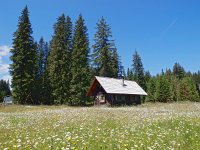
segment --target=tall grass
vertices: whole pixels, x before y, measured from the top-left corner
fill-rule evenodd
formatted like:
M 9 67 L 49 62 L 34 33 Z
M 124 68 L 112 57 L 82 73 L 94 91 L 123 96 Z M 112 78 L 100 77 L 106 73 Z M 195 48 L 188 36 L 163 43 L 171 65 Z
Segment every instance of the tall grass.
M 0 106 L 0 149 L 39 149 L 43 150 L 48 149 L 88 149 L 92 150 L 105 149 L 111 150 L 112 149 L 145 149 L 162 149 L 200 149 L 200 103 L 195 103 L 186 102 L 184 103 L 179 103 L 163 104 L 159 103 L 151 104 L 150 103 L 139 106 L 127 107 L 107 108 L 105 107 L 77 108 L 61 106 L 4 106 Z

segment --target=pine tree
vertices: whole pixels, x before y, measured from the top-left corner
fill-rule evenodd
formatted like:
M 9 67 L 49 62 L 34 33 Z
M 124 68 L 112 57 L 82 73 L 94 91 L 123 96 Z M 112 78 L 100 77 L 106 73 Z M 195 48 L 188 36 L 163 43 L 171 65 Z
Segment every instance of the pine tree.
M 172 92 L 172 97 L 173 101 L 178 101 L 179 86 L 180 81 L 176 76 L 172 75 L 170 77 L 170 81 Z
M 131 69 L 129 67 L 127 70 L 127 79 L 129 80 L 133 80 L 133 73 Z
M 51 97 L 50 98 L 51 92 L 50 94 L 51 90 L 49 82 L 50 84 L 50 82 L 48 78 L 47 67 L 47 59 L 49 52 L 49 46 L 47 41 L 46 43 L 42 37 L 41 38 L 37 46 L 37 68 L 36 83 L 37 87 L 35 91 L 35 97 L 37 100 L 39 105 L 40 104 L 52 104 Z
M 192 79 L 191 77 L 187 77 L 183 78 L 180 82 L 179 87 L 179 91 L 178 100 L 181 101 L 199 101 L 199 96 L 195 83 Z
M 151 78 L 151 75 L 149 71 L 145 71 L 144 75 L 145 83 L 145 89 L 144 89 L 146 92 L 147 88 L 147 84 Z
M 193 72 L 192 77 L 195 82 L 199 95 L 200 97 L 200 71 L 194 73 Z
M 145 89 L 145 83 L 144 70 L 141 58 L 138 53 L 136 50 L 133 56 L 133 65 L 132 63 L 133 71 L 133 77 L 136 82 L 144 89 Z
M 13 97 L 15 102 L 17 103 L 26 104 L 30 104 L 30 103 L 34 104 L 35 102 L 33 98 L 35 78 L 36 72 L 36 52 L 34 40 L 32 36 L 32 31 L 31 24 L 29 18 L 29 14 L 27 6 L 23 9 L 22 14 L 19 18 L 18 27 L 17 31 L 14 34 L 13 44 L 13 48 L 11 51 L 12 55 L 11 56 L 12 63 L 10 67 L 10 72 L 12 76 Z
M 11 94 L 10 86 L 9 81 L 1 80 L 0 81 L 0 102 L 4 102 L 3 101 L 4 96 L 10 96 Z
M 118 72 L 119 58 L 117 51 L 117 50 L 115 47 L 113 51 L 111 58 L 112 58 L 111 64 L 112 62 L 112 77 L 117 78 L 118 74 L 117 76 Z
M 71 53 L 71 45 L 72 29 L 72 25 L 71 21 L 69 17 L 66 19 L 64 14 L 57 19 L 57 23 L 54 26 L 54 34 L 51 43 L 50 47 L 50 51 L 47 63 L 48 67 L 47 67 L 50 83 L 52 90 L 52 97 L 54 101 L 55 104 L 65 104 L 69 102 L 70 94 L 70 79 L 71 81 L 70 67 L 71 61 L 70 57 Z
M 170 83 L 166 77 L 167 76 L 161 75 L 159 76 L 158 77 L 156 85 L 156 91 L 155 98 L 156 96 L 156 101 L 163 102 L 171 102 L 172 100 L 172 93 L 170 85 Z
M 37 75 L 41 76 L 45 71 L 46 69 L 47 59 L 49 52 L 49 48 L 48 43 L 44 41 L 43 37 L 41 37 L 39 41 L 39 44 L 37 46 L 37 62 L 38 68 Z
M 145 71 L 145 80 L 146 84 L 151 78 L 151 75 L 149 71 Z
M 71 104 L 74 105 L 86 105 L 86 103 L 88 99 L 86 96 L 86 93 L 88 89 L 90 82 L 90 77 L 89 58 L 89 42 L 88 37 L 87 28 L 85 25 L 83 17 L 80 14 L 76 23 L 74 31 L 73 43 L 72 60 L 72 69 L 71 67 L 72 72 L 71 91 L 72 96 L 71 97 Z
M 93 67 L 96 73 L 95 74 L 95 75 L 111 77 L 116 77 L 117 75 L 118 61 L 118 57 L 117 50 L 114 44 L 114 41 L 109 39 L 113 36 L 112 35 L 110 26 L 106 23 L 105 19 L 102 17 L 97 24 L 97 31 L 94 37 L 95 44 L 93 46 L 93 52 L 92 57 L 93 63 Z
M 185 71 L 183 67 L 178 63 L 175 63 L 173 67 L 173 75 L 174 75 L 179 79 L 183 79 L 181 78 L 185 77 Z
M 154 79 L 153 77 L 149 79 L 147 83 L 147 94 L 148 94 L 146 98 L 146 102 L 147 101 L 155 102 L 156 101 L 155 97 L 156 89 L 156 82 L 155 77 Z

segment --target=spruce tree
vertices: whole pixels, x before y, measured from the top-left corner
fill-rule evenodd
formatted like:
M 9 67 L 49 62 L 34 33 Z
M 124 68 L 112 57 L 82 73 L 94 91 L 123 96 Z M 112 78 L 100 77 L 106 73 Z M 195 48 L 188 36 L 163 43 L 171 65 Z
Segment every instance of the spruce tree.
M 133 71 L 133 77 L 136 82 L 144 89 L 145 89 L 145 81 L 144 70 L 141 58 L 137 51 L 136 50 L 133 56 L 133 65 L 132 63 Z
M 192 77 L 195 82 L 199 95 L 200 95 L 200 71 L 194 73 L 193 72 Z
M 117 78 L 118 74 L 117 76 L 118 72 L 119 58 L 117 51 L 117 50 L 115 47 L 113 51 L 111 58 L 112 58 L 111 64 L 112 62 L 112 77 Z
M 181 101 L 199 101 L 199 96 L 195 83 L 192 79 L 191 77 L 187 77 L 183 78 L 180 82 L 179 87 L 178 100 Z
M 127 71 L 127 79 L 129 80 L 133 80 L 133 74 L 132 69 L 128 68 Z
M 72 25 L 71 21 L 69 17 L 66 19 L 64 14 L 57 19 L 57 23 L 54 26 L 54 35 L 53 35 L 50 47 L 50 51 L 48 59 L 47 64 L 48 65 L 47 70 L 52 90 L 52 97 L 54 101 L 55 104 L 66 104 L 69 102 L 70 94 L 70 79 L 71 81 L 70 72 L 70 65 L 71 61 L 70 57 L 71 51 L 71 45 L 72 29 Z
M 171 102 L 172 100 L 172 93 L 170 83 L 166 77 L 167 76 L 161 75 L 157 77 L 156 90 L 155 96 L 156 100 L 156 101 L 163 102 Z
M 13 44 L 13 48 L 11 51 L 12 54 L 11 57 L 12 64 L 10 66 L 10 71 L 12 78 L 13 97 L 15 102 L 17 103 L 24 104 L 34 104 L 35 102 L 33 98 L 34 92 L 34 87 L 36 71 L 36 52 L 34 40 L 32 36 L 32 31 L 31 24 L 29 18 L 29 14 L 27 6 L 23 9 L 22 14 L 19 18 L 18 27 L 17 31 L 14 33 Z
M 118 61 L 118 57 L 117 50 L 115 47 L 114 41 L 110 39 L 112 36 L 111 30 L 110 26 L 106 23 L 105 19 L 102 17 L 97 24 L 97 28 L 96 26 L 97 31 L 94 37 L 95 44 L 91 47 L 93 47 L 92 61 L 93 59 L 93 67 L 96 73 L 95 74 L 95 75 L 111 77 L 116 77 L 117 75 Z
M 37 46 L 37 68 L 36 83 L 37 87 L 35 91 L 36 91 L 35 96 L 39 104 L 52 104 L 52 102 L 50 96 L 51 89 L 50 87 L 47 70 L 47 59 L 49 52 L 49 46 L 47 41 L 46 43 L 42 37 L 41 38 Z
M 185 71 L 183 67 L 178 63 L 175 63 L 173 67 L 173 75 L 174 75 L 179 79 L 183 79 L 181 78 L 185 77 Z
M 85 105 L 88 99 L 86 96 L 87 91 L 90 83 L 90 77 L 89 58 L 89 43 L 87 29 L 83 18 L 82 15 L 79 15 L 78 19 L 76 22 L 74 32 L 73 42 L 72 61 L 72 66 L 71 70 L 72 72 L 71 91 L 71 104 L 74 105 Z
M 156 90 L 156 79 L 152 77 L 152 78 L 149 79 L 146 86 L 147 86 L 147 93 L 148 95 L 146 97 L 146 101 L 148 101 L 155 102 L 156 100 L 155 96 Z
M 0 80 L 0 102 L 3 102 L 5 96 L 10 96 L 11 94 L 10 86 L 9 81 L 8 79 L 8 81 L 2 80 Z
M 172 95 L 173 101 L 178 101 L 179 86 L 180 82 L 180 81 L 176 76 L 172 75 L 170 77 L 170 82 L 172 91 Z
M 38 68 L 37 75 L 41 76 L 45 71 L 46 69 L 47 59 L 49 52 L 49 48 L 48 43 L 44 41 L 43 37 L 41 37 L 37 46 L 37 62 Z

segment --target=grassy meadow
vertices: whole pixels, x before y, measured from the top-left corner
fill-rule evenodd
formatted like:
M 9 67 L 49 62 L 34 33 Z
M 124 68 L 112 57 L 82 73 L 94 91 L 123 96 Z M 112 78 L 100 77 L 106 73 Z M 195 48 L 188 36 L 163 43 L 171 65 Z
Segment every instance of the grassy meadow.
M 196 150 L 200 149 L 200 103 L 185 102 L 183 103 L 172 103 L 168 104 L 158 103 L 153 104 L 147 103 L 139 106 L 125 107 L 118 107 L 114 108 L 108 107 L 78 107 L 56 106 L 20 106 L 16 105 L 6 106 L 0 106 L 0 149 L 4 150 L 9 149 L 37 149 L 46 150 L 51 149 L 65 150 L 82 149 L 97 150 L 102 149 L 115 150 L 155 150 L 153 149 L 168 150 L 175 149 L 180 150 Z

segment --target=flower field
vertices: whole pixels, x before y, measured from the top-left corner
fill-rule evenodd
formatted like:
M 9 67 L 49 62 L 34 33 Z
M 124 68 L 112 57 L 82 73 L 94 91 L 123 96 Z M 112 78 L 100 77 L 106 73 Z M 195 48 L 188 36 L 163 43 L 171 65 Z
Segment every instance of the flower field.
M 102 150 L 106 149 L 111 150 L 116 149 L 129 150 L 152 150 L 156 149 L 165 150 L 177 149 L 196 150 L 200 149 L 200 103 L 183 102 L 185 103 L 177 103 L 165 104 L 161 103 L 151 104 L 144 104 L 140 106 L 108 108 L 110 107 L 78 107 L 56 106 L 19 106 L 15 105 L 9 106 L 0 106 L 0 149 L 39 149 L 43 150 L 48 149 L 70 149 L 77 149 Z

